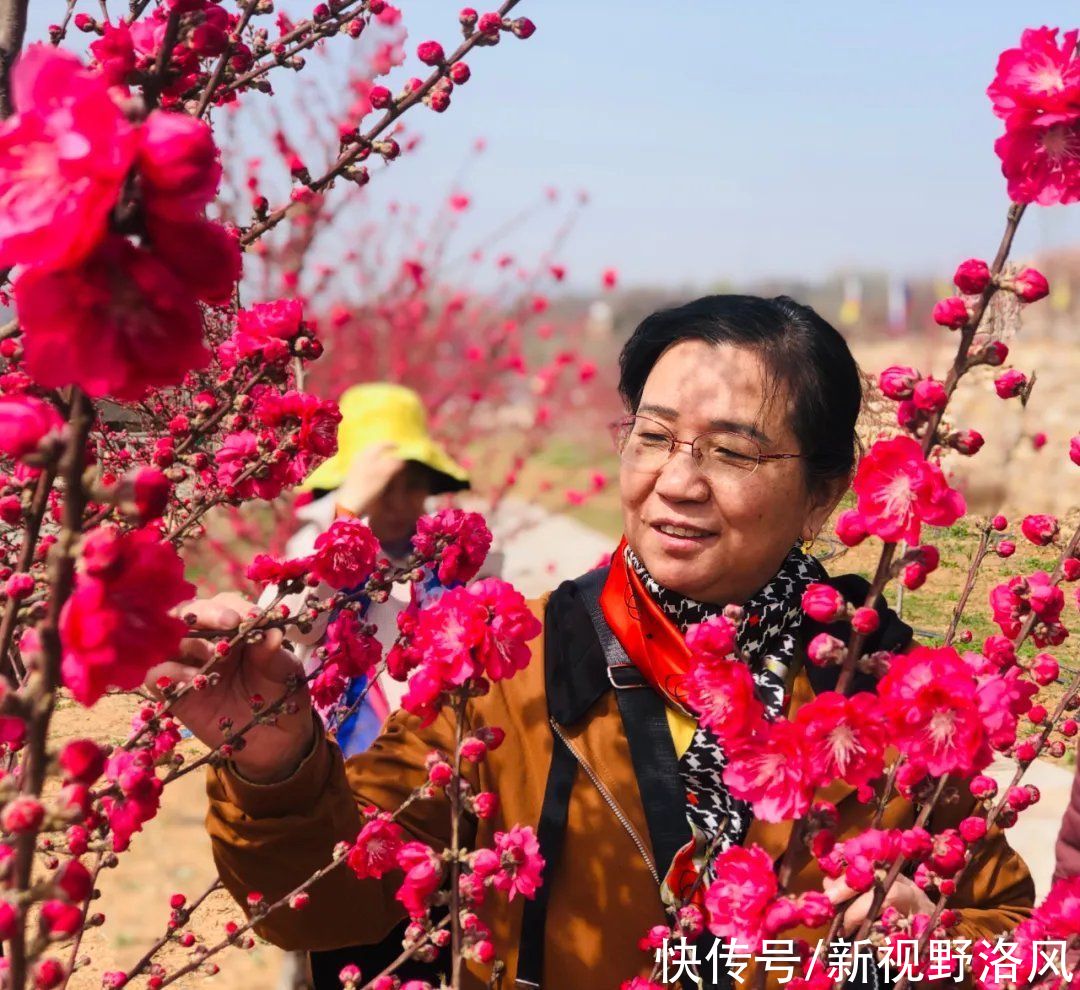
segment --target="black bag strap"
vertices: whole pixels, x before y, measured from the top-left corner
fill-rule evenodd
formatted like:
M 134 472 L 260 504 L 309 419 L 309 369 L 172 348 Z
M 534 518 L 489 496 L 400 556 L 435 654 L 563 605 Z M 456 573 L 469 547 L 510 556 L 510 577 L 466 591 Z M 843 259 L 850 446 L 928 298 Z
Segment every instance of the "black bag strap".
M 654 690 L 631 660 L 604 618 L 600 604 L 600 593 L 605 575 L 591 572 L 575 582 L 579 587 L 608 664 L 608 677 L 616 691 L 616 698 L 631 754 L 631 758 L 647 823 L 657 871 L 662 876 L 680 849 L 691 841 L 692 834 L 684 811 L 686 799 L 680 780 L 678 760 L 663 698 Z M 714 940 L 706 931 L 697 943 L 697 970 L 700 980 L 695 979 L 688 967 L 679 978 L 685 990 L 728 986 L 723 968 L 718 967 L 720 982 L 715 985 L 711 979 L 711 964 L 705 960 Z
M 545 861 L 544 880 L 533 899 L 525 902 L 523 914 L 515 988 L 540 988 L 543 969 L 546 920 L 552 879 L 563 848 L 571 792 L 578 764 L 574 754 L 557 734 L 553 733 L 553 750 L 537 832 L 540 852 Z
M 690 829 L 684 814 L 672 814 L 672 808 L 684 808 L 686 799 L 680 783 L 678 761 L 662 697 L 652 689 L 636 666 L 630 659 L 603 616 L 600 604 L 600 580 L 592 572 L 577 581 L 607 661 L 609 678 L 614 686 L 647 823 L 658 873 L 663 874 L 679 849 L 692 839 Z

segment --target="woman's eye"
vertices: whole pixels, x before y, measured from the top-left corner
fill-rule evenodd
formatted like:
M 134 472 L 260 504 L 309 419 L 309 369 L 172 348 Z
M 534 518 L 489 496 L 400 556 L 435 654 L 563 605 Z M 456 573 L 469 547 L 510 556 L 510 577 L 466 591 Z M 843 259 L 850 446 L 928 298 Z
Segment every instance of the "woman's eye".
M 640 442 L 650 445 L 668 445 L 669 441 L 664 435 L 649 433 L 639 434 L 636 436 Z
M 715 459 L 739 463 L 753 462 L 754 458 L 746 454 L 722 445 L 712 445 L 708 450 L 708 456 Z

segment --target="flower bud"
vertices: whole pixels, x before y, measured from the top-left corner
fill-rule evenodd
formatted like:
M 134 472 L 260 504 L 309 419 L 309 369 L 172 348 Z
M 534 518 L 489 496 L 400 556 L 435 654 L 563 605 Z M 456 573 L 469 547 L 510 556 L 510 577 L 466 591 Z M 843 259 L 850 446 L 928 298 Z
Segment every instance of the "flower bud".
M 7 941 L 11 940 L 17 931 L 18 912 L 16 907 L 6 900 L 0 900 L 0 939 Z
M 982 818 L 975 815 L 968 818 L 964 818 L 960 825 L 960 834 L 963 838 L 963 842 L 976 842 L 981 839 L 986 835 L 986 818 Z
M 478 763 L 486 757 L 487 749 L 483 742 L 475 736 L 472 736 L 463 740 L 461 748 L 461 758 L 472 763 Z
M 1028 540 L 1037 546 L 1045 546 L 1051 543 L 1059 531 L 1058 521 L 1054 516 L 1046 514 L 1027 515 L 1021 522 L 1021 531 Z
M 436 66 L 442 63 L 445 58 L 444 48 L 436 41 L 426 41 L 419 44 L 417 50 L 417 56 L 423 63 L 432 66 Z
M 338 974 L 338 979 L 342 986 L 343 990 L 354 990 L 359 984 L 361 980 L 361 970 L 357 965 L 350 963 L 343 967 Z
M 849 509 L 841 513 L 837 518 L 835 530 L 838 537 L 847 547 L 854 547 L 864 541 L 869 534 L 863 516 L 855 509 Z
M 82 910 L 78 905 L 58 900 L 48 900 L 41 905 L 41 918 L 43 925 L 50 935 L 60 937 L 73 935 L 80 927 L 82 923 Z
M 960 296 L 952 296 L 941 300 L 935 305 L 932 313 L 934 321 L 940 325 L 953 329 L 959 329 L 967 323 L 970 315 L 966 302 Z
M 1018 812 L 1024 810 L 1032 803 L 1030 795 L 1026 787 L 1020 786 L 1014 786 L 1008 790 L 1006 797 L 1009 807 Z
M 35 831 L 42 822 L 44 815 L 44 806 L 34 797 L 24 795 L 16 797 L 7 803 L 0 812 L 0 826 L 5 832 L 19 834 Z
M 436 787 L 444 787 L 448 785 L 453 777 L 453 768 L 447 763 L 442 761 L 433 763 L 429 770 L 428 780 Z
M 924 584 L 928 573 L 925 567 L 921 563 L 915 562 L 906 566 L 902 573 L 901 580 L 905 588 L 909 590 L 916 590 Z
M 1034 742 L 1030 740 L 1025 740 L 1016 746 L 1014 752 L 1015 759 L 1022 763 L 1029 763 L 1037 757 L 1038 753 L 1038 748 Z
M 11 575 L 7 580 L 4 586 L 4 593 L 10 599 L 18 601 L 27 597 L 33 592 L 35 584 L 34 578 L 30 574 L 22 572 Z
M 1042 299 L 1050 292 L 1047 280 L 1038 270 L 1031 268 L 1026 268 L 1013 278 L 1012 286 L 1015 293 L 1024 303 L 1032 303 Z
M 839 639 L 826 633 L 819 633 L 813 637 L 807 647 L 807 656 L 815 665 L 822 666 L 842 662 L 846 651 L 845 644 Z
M 999 514 L 993 517 L 991 521 L 991 526 L 994 530 L 999 532 L 1003 531 L 1007 528 L 1008 524 L 1007 518 L 1003 515 Z
M 474 811 L 479 818 L 483 819 L 487 819 L 493 816 L 498 807 L 498 796 L 492 792 L 480 792 L 474 796 L 472 800 Z
M 523 40 L 532 36 L 535 32 L 535 25 L 528 17 L 521 17 L 510 21 L 510 28 L 513 34 L 518 38 Z
M 1014 541 L 1008 540 L 1000 540 L 996 546 L 995 551 L 1000 558 L 1005 559 L 1010 557 L 1015 553 L 1016 545 Z
M 65 783 L 74 782 L 89 785 L 94 783 L 104 771 L 106 758 L 105 753 L 97 743 L 89 739 L 76 739 L 65 744 L 57 757 Z
M 856 609 L 852 617 L 851 623 L 854 630 L 858 633 L 864 635 L 869 635 L 876 631 L 879 626 L 880 619 L 876 610 L 870 607 L 861 607 Z
M 904 366 L 891 366 L 880 373 L 878 383 L 883 394 L 887 397 L 898 401 L 911 398 L 914 386 L 922 377 L 919 372 L 913 368 Z
M 990 269 L 984 260 L 971 258 L 961 263 L 954 274 L 954 283 L 962 294 L 973 295 L 981 294 L 990 283 L 991 277 Z
M 985 443 L 984 438 L 978 431 L 971 429 L 953 432 L 947 437 L 946 442 L 960 453 L 966 456 L 971 456 L 977 453 Z
M 847 610 L 847 604 L 842 595 L 834 588 L 829 585 L 815 582 L 808 585 L 802 596 L 801 605 L 805 613 L 817 622 L 828 623 L 835 621 L 844 615 Z
M 919 410 L 925 412 L 937 412 L 944 408 L 947 403 L 948 399 L 943 383 L 931 377 L 918 382 L 913 388 L 912 401 Z
M 1015 397 L 1021 394 L 1027 385 L 1026 375 L 1015 369 L 1010 369 L 994 380 L 995 390 L 1000 398 L 1005 399 Z

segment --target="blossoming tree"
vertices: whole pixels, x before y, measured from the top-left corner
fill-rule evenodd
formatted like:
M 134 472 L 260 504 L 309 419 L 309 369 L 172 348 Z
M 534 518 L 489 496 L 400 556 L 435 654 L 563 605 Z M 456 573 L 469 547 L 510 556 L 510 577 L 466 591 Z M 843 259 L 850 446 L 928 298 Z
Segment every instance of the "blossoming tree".
M 139 702 L 127 741 L 112 749 L 88 737 L 58 747 L 49 741 L 58 690 L 90 708 L 108 691 L 138 689 L 150 668 L 170 658 L 189 629 L 179 606 L 195 593 L 177 552 L 216 508 L 276 497 L 335 449 L 336 407 L 297 389 L 297 374 L 322 351 L 299 298 L 242 303 L 238 288 L 244 256 L 314 196 L 329 196 L 334 186 L 366 181 L 365 159 L 394 160 L 401 151 L 393 135 L 403 114 L 419 106 L 445 111 L 454 88 L 470 78 L 465 56 L 509 36 L 530 37 L 531 21 L 510 16 L 515 0 L 490 13 L 460 12 L 462 40 L 452 52 L 429 40 L 415 50 L 428 73 L 394 92 L 381 85 L 321 175 L 300 171 L 281 203 L 257 202 L 251 215 L 229 225 L 214 216 L 222 169 L 211 122 L 271 92 L 273 75 L 303 69 L 303 52 L 401 17 L 385 0 L 330 0 L 296 22 L 274 12 L 268 0 L 133 2 L 122 16 L 101 3 L 92 15 L 71 1 L 47 43 L 21 47 L 27 2 L 15 0 L 1 11 L 7 52 L 0 92 L 8 117 L 0 134 L 0 260 L 16 317 L 3 329 L 0 452 L 3 456 L 3 612 L 0 647 L 3 669 L 3 899 L 0 910 L 4 981 L 15 988 L 64 986 L 78 966 L 82 932 L 103 920 L 88 913 L 95 881 L 159 808 L 164 786 L 206 762 L 227 757 L 254 725 L 282 716 L 305 683 L 290 683 L 279 698 L 243 697 L 251 716 L 246 725 L 221 725 L 222 745 L 186 765 L 174 750 L 181 736 L 171 713 L 186 696 L 222 679 L 214 660 L 282 628 L 314 622 L 318 610 L 291 615 L 277 601 L 213 644 L 205 671 L 187 686 L 159 677 L 155 696 Z M 251 572 L 288 590 L 312 580 L 378 597 L 391 582 L 437 566 L 449 581 L 474 576 L 491 539 L 480 519 L 451 511 L 425 523 L 405 574 L 390 571 L 369 531 L 358 522 L 339 522 L 304 561 L 255 560 Z M 522 598 L 501 582 L 480 582 L 468 591 L 491 660 L 448 670 L 445 692 L 476 690 L 476 678 L 510 676 L 536 623 L 509 620 Z M 250 922 L 232 924 L 221 942 L 209 946 L 182 929 L 199 903 L 176 895 L 167 932 L 134 967 L 105 975 L 112 987 L 141 976 L 161 988 L 196 970 L 212 972 L 222 948 L 250 943 Z M 320 669 L 310 677 L 314 694 L 371 668 L 381 652 L 350 598 L 338 593 L 319 607 L 334 613 Z M 512 892 L 529 884 L 497 857 L 479 879 Z M 155 955 L 168 941 L 192 949 L 190 963 L 167 972 Z M 94 38 L 83 57 L 64 46 L 74 28 Z M 461 740 L 467 757 L 478 760 L 495 735 Z M 529 843 L 527 830 L 510 834 L 507 843 Z M 450 932 L 460 951 L 460 924 Z

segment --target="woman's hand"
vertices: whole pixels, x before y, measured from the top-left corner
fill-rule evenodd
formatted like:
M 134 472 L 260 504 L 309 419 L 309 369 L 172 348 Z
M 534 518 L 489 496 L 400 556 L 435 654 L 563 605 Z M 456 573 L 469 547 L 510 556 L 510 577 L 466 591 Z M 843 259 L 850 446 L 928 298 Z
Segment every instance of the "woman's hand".
M 215 748 L 224 741 L 220 720 L 230 719 L 233 732 L 246 725 L 254 715 L 250 698 L 259 694 L 268 706 L 282 696 L 290 675 L 303 676 L 303 669 L 296 656 L 282 647 L 283 635 L 279 629 L 270 629 L 260 644 L 240 647 L 214 665 L 219 678 L 215 685 L 187 692 L 171 710 L 207 747 Z M 282 711 L 273 725 L 257 725 L 244 736 L 245 744 L 232 758 L 237 769 L 247 779 L 260 784 L 283 780 L 292 774 L 311 747 L 314 731 L 310 699 L 305 685 L 300 687 L 289 697 L 297 709 L 292 715 Z M 196 615 L 195 630 L 234 630 L 255 605 L 237 594 L 221 594 L 208 599 L 199 599 L 177 607 L 177 615 Z M 155 681 L 164 675 L 185 686 L 213 659 L 213 641 L 185 637 L 176 658 L 149 670 L 145 685 L 156 693 Z
M 931 914 L 935 905 L 921 889 L 902 874 L 897 876 L 885 896 L 882 907 L 891 906 L 907 917 L 916 914 Z M 870 890 L 858 896 L 845 912 L 842 923 L 842 932 L 845 936 L 855 933 L 866 918 L 872 903 L 874 891 Z M 827 876 L 824 880 L 823 890 L 835 907 L 856 895 L 856 891 L 849 887 L 842 877 L 834 879 Z
M 392 479 L 404 466 L 405 462 L 396 452 L 396 445 L 390 441 L 370 446 L 357 454 L 351 462 L 345 480 L 334 496 L 335 502 L 343 508 L 359 516 L 367 515 L 372 503 L 378 498 Z

